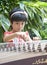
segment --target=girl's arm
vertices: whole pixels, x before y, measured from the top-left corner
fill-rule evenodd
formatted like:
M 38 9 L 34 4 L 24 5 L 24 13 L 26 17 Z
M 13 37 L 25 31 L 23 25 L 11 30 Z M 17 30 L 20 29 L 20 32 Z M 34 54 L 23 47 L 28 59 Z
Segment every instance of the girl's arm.
M 7 42 L 16 37 L 17 37 L 19 36 L 15 33 L 10 33 L 12 34 L 5 34 L 3 38 L 3 41 L 6 42 Z

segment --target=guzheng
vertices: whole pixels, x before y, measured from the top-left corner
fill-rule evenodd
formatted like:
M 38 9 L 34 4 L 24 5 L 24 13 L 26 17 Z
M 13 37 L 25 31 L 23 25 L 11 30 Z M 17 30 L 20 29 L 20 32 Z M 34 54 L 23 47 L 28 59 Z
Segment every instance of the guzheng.
M 39 65 L 43 64 L 47 65 L 47 40 L 40 40 L 36 41 L 28 42 L 30 41 L 22 43 L 19 42 L 18 44 L 14 43 L 16 44 L 12 43 L 7 43 L 9 42 L 4 43 L 0 43 L 0 65 L 5 65 L 6 63 L 6 65 L 10 63 L 12 65 L 12 64 L 17 65 L 19 65 L 18 63 L 22 63 L 20 65 L 38 65 L 41 64 Z M 23 62 L 24 62 L 24 63 L 23 64 Z

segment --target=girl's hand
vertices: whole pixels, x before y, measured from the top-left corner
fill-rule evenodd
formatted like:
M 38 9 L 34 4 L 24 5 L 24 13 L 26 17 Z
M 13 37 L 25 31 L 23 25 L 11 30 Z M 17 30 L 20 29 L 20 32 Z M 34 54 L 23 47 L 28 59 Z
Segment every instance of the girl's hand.
M 28 40 L 28 36 L 22 35 L 20 35 L 20 39 L 21 38 L 25 41 L 27 41 Z
M 37 37 L 33 37 L 33 40 L 41 40 L 41 38 Z
M 18 37 L 24 40 L 25 41 L 32 41 L 28 33 L 29 32 L 17 32 Z

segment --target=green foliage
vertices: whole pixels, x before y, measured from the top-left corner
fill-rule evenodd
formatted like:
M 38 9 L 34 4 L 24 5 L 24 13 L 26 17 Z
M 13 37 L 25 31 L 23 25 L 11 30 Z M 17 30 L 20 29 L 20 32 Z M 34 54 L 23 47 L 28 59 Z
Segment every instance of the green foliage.
M 3 38 L 4 28 L 3 30 L 2 26 L 0 26 L 0 42 L 3 42 Z
M 12 8 L 13 10 L 13 8 L 18 6 L 18 4 L 19 0 L 0 0 L 0 13 L 4 14 L 7 18 L 8 16 L 9 10 L 10 12 Z
M 40 34 L 42 37 L 42 39 L 47 39 L 47 23 L 44 23 L 44 25 L 42 29 L 40 30 Z
M 28 1 L 30 2 L 25 1 L 21 2 L 28 6 L 33 7 L 31 6 L 36 7 L 47 7 L 47 3 L 45 2 L 39 2 L 41 1 L 34 2 Z

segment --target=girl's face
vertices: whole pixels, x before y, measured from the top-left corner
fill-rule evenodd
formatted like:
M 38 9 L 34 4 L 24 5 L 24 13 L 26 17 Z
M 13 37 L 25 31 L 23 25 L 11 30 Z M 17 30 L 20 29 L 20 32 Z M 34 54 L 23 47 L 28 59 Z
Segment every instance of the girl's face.
M 18 22 L 14 21 L 12 25 L 13 31 L 14 32 L 19 32 L 24 28 L 25 22 L 21 21 Z

